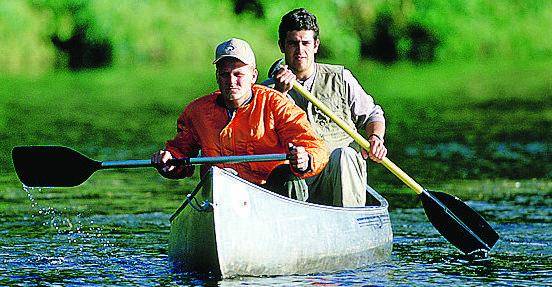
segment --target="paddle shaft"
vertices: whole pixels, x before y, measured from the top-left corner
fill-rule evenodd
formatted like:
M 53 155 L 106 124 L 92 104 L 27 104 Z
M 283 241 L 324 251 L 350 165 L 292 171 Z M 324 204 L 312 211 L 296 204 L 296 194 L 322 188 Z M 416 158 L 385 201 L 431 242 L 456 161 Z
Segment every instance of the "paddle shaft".
M 370 143 L 364 137 L 354 130 L 343 120 L 338 117 L 323 103 L 296 81 L 293 81 L 293 88 L 300 94 L 308 100 L 330 118 L 360 145 L 363 149 L 370 150 Z M 385 156 L 380 163 L 382 164 L 408 186 L 418 194 L 422 194 L 424 192 L 424 188 L 390 160 Z
M 18 146 L 13 148 L 12 153 L 12 158 L 17 175 L 23 184 L 30 187 L 70 187 L 79 185 L 88 179 L 94 172 L 102 169 L 156 167 L 149 159 L 145 160 L 97 161 L 92 159 L 72 149 L 62 146 Z M 190 158 L 171 159 L 169 164 L 174 165 L 214 164 L 271 161 L 282 161 L 287 159 L 287 154 L 261 154 L 259 155 L 246 155 Z
M 425 189 L 385 156 L 381 162 L 383 165 L 417 193 L 422 200 L 424 208 L 429 219 L 442 235 L 457 247 L 467 254 L 480 251 L 481 249 L 490 250 L 499 238 L 498 234 L 492 228 L 482 217 L 462 202 L 456 198 L 443 193 L 439 193 L 431 192 Z M 370 144 L 367 140 L 349 126 L 346 122 L 334 115 L 330 109 L 301 85 L 294 81 L 293 88 L 329 117 L 358 143 L 364 149 L 369 150 Z M 448 202 L 445 203 L 436 197 L 440 196 Z
M 229 156 L 207 157 L 185 158 L 171 160 L 175 165 L 184 164 L 196 165 L 199 164 L 209 164 L 232 163 L 252 162 L 273 161 L 279 161 L 288 159 L 286 154 L 263 154 L 261 155 L 251 155 Z M 101 162 L 101 169 L 116 168 L 130 168 L 151 167 L 155 165 L 149 160 L 123 160 L 121 161 L 105 161 Z

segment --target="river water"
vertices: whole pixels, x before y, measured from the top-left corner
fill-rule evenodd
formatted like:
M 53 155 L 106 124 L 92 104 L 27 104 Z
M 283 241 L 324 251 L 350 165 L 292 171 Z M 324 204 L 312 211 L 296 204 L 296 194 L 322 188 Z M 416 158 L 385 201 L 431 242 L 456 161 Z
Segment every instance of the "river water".
M 552 201 L 544 195 L 526 196 L 515 201 L 481 202 L 466 202 L 482 214 L 502 237 L 492 251 L 488 260 L 472 262 L 465 258 L 439 235 L 427 220 L 422 208 L 391 210 L 394 235 L 393 253 L 389 261 L 367 267 L 363 269 L 332 274 L 319 274 L 304 276 L 285 276 L 261 278 L 239 278 L 227 280 L 198 275 L 173 272 L 167 257 L 167 246 L 170 214 L 160 213 L 104 215 L 99 214 L 84 216 L 48 207 L 48 200 L 36 201 L 33 196 L 40 190 L 28 190 L 28 198 L 34 212 L 30 214 L 20 214 L 0 218 L 0 286 L 114 286 L 292 286 L 431 286 L 443 284 L 454 286 L 552 286 Z

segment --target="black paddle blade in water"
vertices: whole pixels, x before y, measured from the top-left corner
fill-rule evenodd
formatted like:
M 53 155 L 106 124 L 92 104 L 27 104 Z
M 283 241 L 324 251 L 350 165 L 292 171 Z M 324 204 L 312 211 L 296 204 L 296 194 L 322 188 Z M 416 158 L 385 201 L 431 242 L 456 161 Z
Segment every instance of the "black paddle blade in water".
M 12 149 L 12 157 L 14 166 L 17 174 L 20 180 L 25 186 L 32 187 L 70 187 L 79 185 L 89 178 L 91 174 L 101 168 L 101 162 L 93 160 L 69 148 L 60 146 L 19 146 Z
M 440 192 L 424 190 L 422 194 L 419 195 L 428 218 L 437 230 L 451 243 L 466 254 L 473 254 L 482 251 L 489 251 L 495 244 L 500 237 L 493 228 L 475 211 L 456 197 Z

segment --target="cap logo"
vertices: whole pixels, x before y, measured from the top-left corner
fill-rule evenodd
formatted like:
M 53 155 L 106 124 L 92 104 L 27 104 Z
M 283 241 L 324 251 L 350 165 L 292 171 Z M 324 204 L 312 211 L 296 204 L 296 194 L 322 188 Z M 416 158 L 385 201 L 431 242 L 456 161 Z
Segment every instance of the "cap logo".
M 225 48 L 225 53 L 229 53 L 233 51 L 233 50 L 236 48 L 232 45 L 229 46 Z

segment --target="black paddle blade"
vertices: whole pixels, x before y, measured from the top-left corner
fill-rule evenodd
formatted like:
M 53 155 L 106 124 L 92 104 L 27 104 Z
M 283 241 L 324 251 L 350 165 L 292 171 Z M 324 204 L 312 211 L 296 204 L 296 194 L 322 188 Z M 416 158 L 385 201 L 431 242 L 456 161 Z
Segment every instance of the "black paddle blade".
M 70 187 L 79 185 L 89 178 L 91 174 L 101 167 L 101 162 L 95 161 L 69 148 L 60 146 L 21 146 L 13 148 L 12 153 L 13 163 L 17 174 L 20 180 L 25 186 L 32 187 Z
M 495 244 L 500 237 L 497 233 L 478 213 L 456 197 L 449 195 L 445 193 L 425 190 L 420 196 L 424 208 L 427 216 L 436 229 L 451 243 L 466 254 L 474 254 L 483 251 L 489 251 Z
M 269 78 L 273 78 L 278 71 L 279 71 L 281 66 L 285 64 L 284 59 L 278 59 L 272 64 L 268 71 L 268 76 Z

